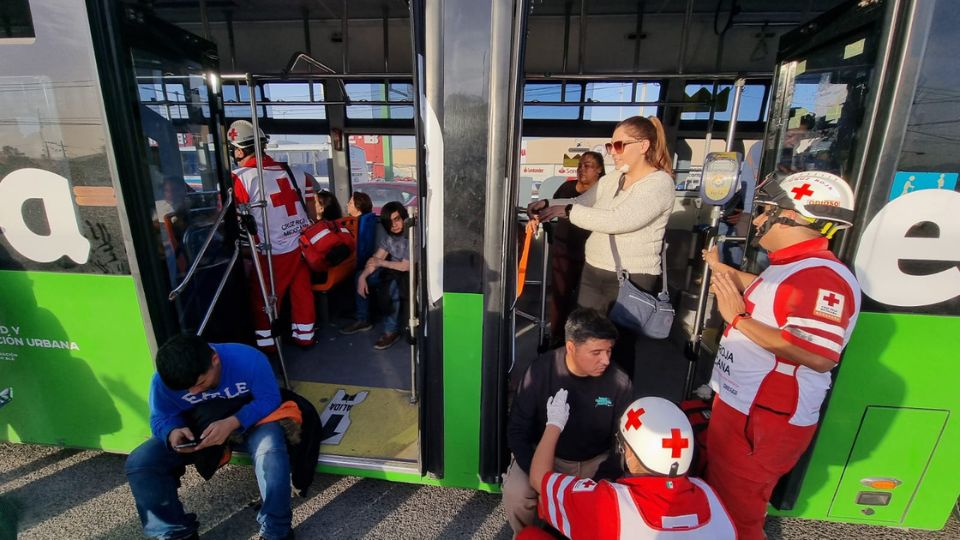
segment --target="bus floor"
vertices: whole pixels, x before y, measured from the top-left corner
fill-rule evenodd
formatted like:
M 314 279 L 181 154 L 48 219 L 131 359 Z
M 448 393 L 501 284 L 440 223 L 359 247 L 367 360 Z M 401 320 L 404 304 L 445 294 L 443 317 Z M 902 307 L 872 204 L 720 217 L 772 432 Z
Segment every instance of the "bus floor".
M 341 335 L 337 329 L 346 325 L 349 320 L 318 324 L 316 345 L 306 349 L 290 344 L 284 345 L 284 357 L 293 390 L 312 401 L 321 417 L 322 431 L 321 455 L 416 463 L 418 454 L 418 405 L 410 402 L 410 348 L 402 338 L 389 349 L 376 351 L 373 346 L 379 336 L 378 325 L 372 330 L 349 335 Z

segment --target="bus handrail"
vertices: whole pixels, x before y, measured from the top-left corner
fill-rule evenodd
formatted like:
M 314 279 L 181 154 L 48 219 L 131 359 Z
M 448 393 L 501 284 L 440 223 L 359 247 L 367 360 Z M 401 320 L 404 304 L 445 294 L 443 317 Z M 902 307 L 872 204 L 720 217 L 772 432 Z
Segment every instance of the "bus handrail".
M 220 225 L 224 220 L 229 208 L 233 203 L 233 190 L 231 188 L 227 190 L 227 199 L 225 203 L 222 207 L 207 235 L 201 248 L 194 259 L 187 273 L 184 278 L 178 286 L 169 293 L 168 298 L 171 301 L 175 300 L 182 292 L 192 279 L 213 239 Z

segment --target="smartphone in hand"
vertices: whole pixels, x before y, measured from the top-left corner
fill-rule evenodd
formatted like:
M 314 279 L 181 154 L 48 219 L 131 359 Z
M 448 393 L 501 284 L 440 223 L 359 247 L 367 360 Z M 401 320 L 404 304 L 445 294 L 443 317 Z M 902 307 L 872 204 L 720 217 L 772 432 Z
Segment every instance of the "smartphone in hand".
M 198 445 L 200 443 L 197 441 L 189 441 L 184 443 L 178 444 L 173 447 L 176 449 L 180 449 L 194 447 Z

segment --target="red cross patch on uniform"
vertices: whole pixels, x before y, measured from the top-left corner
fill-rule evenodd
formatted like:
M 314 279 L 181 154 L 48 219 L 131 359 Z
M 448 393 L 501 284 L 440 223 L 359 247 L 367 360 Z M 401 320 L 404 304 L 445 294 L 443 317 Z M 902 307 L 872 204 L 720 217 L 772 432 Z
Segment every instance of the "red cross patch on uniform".
M 843 312 L 845 297 L 843 294 L 823 289 L 818 289 L 818 294 L 814 314 L 825 318 L 839 322 Z
M 594 491 L 598 484 L 597 482 L 591 479 L 580 479 L 576 483 L 572 489 L 573 492 L 589 492 Z

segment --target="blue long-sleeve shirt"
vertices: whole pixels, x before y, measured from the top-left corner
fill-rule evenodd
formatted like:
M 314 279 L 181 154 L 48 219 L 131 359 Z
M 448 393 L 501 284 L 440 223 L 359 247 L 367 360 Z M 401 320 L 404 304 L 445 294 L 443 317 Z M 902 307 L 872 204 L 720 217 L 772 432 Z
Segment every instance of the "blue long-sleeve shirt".
M 188 390 L 172 390 L 165 385 L 156 373 L 152 379 L 149 401 L 151 413 L 150 422 L 153 435 L 166 443 L 172 430 L 186 426 L 186 422 L 182 414 L 202 402 L 214 399 L 229 399 L 248 394 L 252 394 L 252 400 L 240 409 L 235 415 L 245 431 L 281 405 L 279 388 L 268 360 L 264 354 L 252 347 L 241 344 L 210 344 L 219 356 L 221 367 L 220 381 L 216 387 L 199 394 L 190 394 Z

